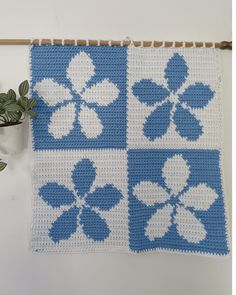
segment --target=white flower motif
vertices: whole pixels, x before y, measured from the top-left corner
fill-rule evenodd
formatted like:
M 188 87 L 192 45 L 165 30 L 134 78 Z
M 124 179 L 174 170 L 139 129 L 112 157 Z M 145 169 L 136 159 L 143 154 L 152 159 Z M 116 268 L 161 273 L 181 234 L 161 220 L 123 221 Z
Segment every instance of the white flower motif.
M 145 228 L 145 234 L 151 242 L 155 240 L 155 238 L 163 238 L 173 224 L 176 224 L 176 229 L 179 235 L 190 243 L 198 243 L 202 241 L 206 238 L 207 232 L 203 223 L 195 216 L 194 211 L 207 211 L 217 198 L 218 196 L 214 190 L 205 183 L 200 183 L 195 186 L 188 186 L 188 181 L 190 174 L 190 168 L 188 162 L 183 158 L 181 154 L 177 154 L 172 157 L 167 159 L 162 169 L 162 174 L 165 184 L 165 189 L 157 183 L 149 181 L 142 181 L 133 187 L 133 193 L 139 201 L 148 206 L 154 206 L 158 204 L 158 208 L 147 222 L 147 226 Z
M 66 77 L 71 83 L 72 87 L 69 89 L 53 80 L 52 78 L 45 78 L 39 82 L 36 83 L 34 89 L 48 106 L 55 106 L 57 107 L 54 113 L 52 114 L 48 128 L 49 131 L 55 139 L 60 139 L 68 135 L 73 129 L 76 118 L 81 128 L 81 132 L 88 138 L 94 139 L 101 135 L 103 130 L 103 124 L 96 111 L 96 106 L 104 107 L 115 101 L 119 95 L 119 90 L 115 84 L 107 79 L 101 81 L 88 88 L 87 84 L 95 74 L 95 67 L 92 60 L 88 54 L 84 52 L 75 55 L 70 61 L 66 71 Z

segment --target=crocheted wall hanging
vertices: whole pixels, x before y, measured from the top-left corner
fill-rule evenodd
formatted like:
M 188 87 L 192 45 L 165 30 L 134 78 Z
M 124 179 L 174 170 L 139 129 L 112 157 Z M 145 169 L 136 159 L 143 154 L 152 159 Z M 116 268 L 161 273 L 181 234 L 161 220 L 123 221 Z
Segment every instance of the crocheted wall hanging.
M 220 49 L 198 48 L 170 48 L 106 46 L 40 46 L 36 45 L 31 47 L 32 94 L 38 101 L 37 106 L 38 118 L 32 122 L 34 159 L 34 189 L 33 206 L 32 249 L 36 251 L 83 252 L 112 251 L 136 253 L 144 251 L 159 250 L 219 255 L 223 255 L 229 252 L 222 171 L 221 150 L 222 133 Z

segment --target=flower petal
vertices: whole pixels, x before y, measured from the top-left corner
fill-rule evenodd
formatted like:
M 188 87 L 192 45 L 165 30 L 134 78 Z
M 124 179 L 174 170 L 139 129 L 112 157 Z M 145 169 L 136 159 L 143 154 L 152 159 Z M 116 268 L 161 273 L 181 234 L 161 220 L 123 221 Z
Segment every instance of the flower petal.
M 138 199 L 140 201 L 146 205 L 150 206 L 154 205 L 158 203 L 160 204 L 163 203 L 169 199 L 170 197 L 166 190 L 164 189 L 156 183 L 149 181 L 142 181 L 133 187 L 133 193 Z
M 186 63 L 183 57 L 177 53 L 175 53 L 170 59 L 167 63 L 167 65 L 165 71 L 165 78 L 167 81 L 170 91 L 175 92 L 179 89 L 186 80 L 186 79 L 188 75 L 188 68 Z
M 214 202 L 218 196 L 216 192 L 211 188 L 205 184 L 201 183 L 196 186 L 190 187 L 188 191 L 181 195 L 179 199 L 182 204 L 186 207 L 191 207 L 195 209 L 196 210 L 202 210 L 207 211 Z
M 165 102 L 162 106 L 156 108 L 147 118 L 144 124 L 144 135 L 152 141 L 158 138 L 163 136 L 167 131 L 170 125 L 170 114 L 172 107 L 173 104 L 169 102 Z
M 52 224 L 52 226 L 49 231 L 49 235 L 54 242 L 55 243 L 57 243 L 62 240 L 67 240 L 70 238 L 72 234 L 76 232 L 78 226 L 77 221 L 77 217 L 80 209 L 74 206 L 67 211 L 64 211 Z
M 165 182 L 166 186 L 170 189 L 172 194 L 176 195 L 183 190 L 183 189 L 187 184 L 187 183 L 190 173 L 189 165 L 185 159 L 184 160 L 181 154 L 177 154 L 172 157 L 166 160 L 162 169 L 162 176 Z
M 50 132 L 55 139 L 60 139 L 66 136 L 70 133 L 73 128 L 73 124 L 75 120 L 75 111 L 76 111 L 74 103 L 68 103 L 68 104 L 59 108 L 52 114 L 48 128 L 49 134 Z
M 81 105 L 81 107 L 80 111 L 78 115 L 78 120 L 81 127 L 81 130 L 84 135 L 88 138 L 93 139 L 97 138 L 101 134 L 103 130 L 103 126 L 102 123 L 95 110 L 84 105 Z
M 167 204 L 161 209 L 157 209 L 157 210 L 154 214 L 149 220 L 145 229 L 145 234 L 148 238 L 150 241 L 154 241 L 157 238 L 162 238 L 168 231 L 172 223 L 171 221 L 172 217 L 171 216 L 173 211 L 173 207 L 169 204 Z
M 181 102 L 185 102 L 186 103 L 192 108 L 201 108 L 205 107 L 208 103 L 213 97 L 214 96 L 214 92 L 212 91 L 208 85 L 204 85 L 203 83 L 195 83 L 194 85 L 190 85 L 184 92 L 183 94 L 179 95 L 179 98 Z
M 40 188 L 39 191 L 39 196 L 48 204 L 55 208 L 65 205 L 71 205 L 74 201 L 75 199 L 73 193 L 67 189 L 64 185 L 60 185 L 55 182 L 50 182 L 52 183 L 48 183 Z
M 76 164 L 72 173 L 72 179 L 74 184 L 74 188 L 78 196 L 82 197 L 87 193 L 88 193 L 95 179 L 96 175 L 96 167 L 95 167 L 93 162 L 88 159 L 83 159 Z
M 205 239 L 207 233 L 204 226 L 201 222 L 201 221 L 196 218 L 195 215 L 181 206 L 178 206 L 174 221 L 175 221 L 178 234 L 189 242 L 192 243 L 198 243 Z
M 69 89 L 65 88 L 63 85 L 59 84 L 51 79 L 47 78 L 46 78 L 36 83 L 34 87 L 34 91 L 36 91 L 41 98 L 50 106 L 54 106 L 59 103 L 61 103 L 66 100 L 70 100 L 73 98 L 71 94 Z
M 174 113 L 173 119 L 176 126 L 176 130 L 180 135 L 181 136 L 186 138 L 187 140 L 192 141 L 197 140 L 203 133 L 203 129 L 202 125 L 200 125 L 201 122 L 195 118 L 195 116 L 185 109 L 179 104 L 176 105 L 176 110 Z
M 110 184 L 108 184 L 101 188 L 97 188 L 93 193 L 89 194 L 86 198 L 86 203 L 92 207 L 96 207 L 101 210 L 109 210 L 113 207 L 118 204 L 122 197 L 121 193 L 117 188 Z
M 79 95 L 83 89 L 86 85 L 86 84 L 92 77 L 95 73 L 95 67 L 92 60 L 89 55 L 84 52 L 80 52 L 80 53 L 75 55 L 71 60 L 68 66 L 67 71 L 67 78 L 71 80 L 73 90 L 75 90 Z
M 104 81 L 98 83 L 94 85 L 90 88 L 86 88 L 84 92 L 84 93 L 81 94 L 82 99 L 86 101 L 88 103 L 94 103 L 101 106 L 106 106 L 108 105 L 117 99 L 119 95 L 119 91 L 118 87 L 107 79 L 102 80 Z
M 97 213 L 89 208 L 84 208 L 80 217 L 80 222 L 83 228 L 84 233 L 87 237 L 92 239 L 95 241 L 103 241 L 109 236 L 110 232 L 110 230 L 105 220 L 100 217 Z
M 150 106 L 154 105 L 155 103 L 163 101 L 169 95 L 169 91 L 161 85 L 156 84 L 156 83 L 151 80 L 147 79 L 144 79 L 134 84 L 132 88 L 133 94 L 138 98 L 140 102 L 144 103 Z

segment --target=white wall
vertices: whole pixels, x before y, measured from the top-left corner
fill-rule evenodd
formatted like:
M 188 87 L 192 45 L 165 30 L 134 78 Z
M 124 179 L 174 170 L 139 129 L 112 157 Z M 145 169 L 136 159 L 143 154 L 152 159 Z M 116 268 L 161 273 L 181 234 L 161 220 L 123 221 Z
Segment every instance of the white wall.
M 69 255 L 55 254 L 32 254 L 28 248 L 31 211 L 30 204 L 31 194 L 30 169 L 31 161 L 29 153 L 26 149 L 22 155 L 5 159 L 8 163 L 8 168 L 0 174 L 0 295 L 90 295 L 94 294 L 99 295 L 132 295 L 151 294 L 160 295 L 231 295 L 231 258 L 207 258 L 198 256 L 154 253 L 146 255 L 92 254 L 73 254 Z M 231 0 L 162 0 L 98 0 L 20 0 L 0 0 L 0 38 L 43 38 L 41 37 L 120 39 L 130 35 L 133 39 L 221 41 L 231 39 Z M 0 92 L 12 87 L 16 88 L 20 81 L 29 77 L 28 48 L 21 46 L 0 46 Z M 227 199 L 230 206 L 231 201 L 231 52 L 224 52 L 224 59 L 224 155 L 224 165 Z

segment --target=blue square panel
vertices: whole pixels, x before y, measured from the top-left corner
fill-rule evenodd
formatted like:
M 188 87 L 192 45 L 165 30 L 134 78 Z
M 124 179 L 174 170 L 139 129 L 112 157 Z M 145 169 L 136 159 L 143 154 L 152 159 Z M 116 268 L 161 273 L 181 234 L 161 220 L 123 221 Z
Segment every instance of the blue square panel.
M 183 252 L 199 252 L 207 254 L 215 254 L 222 255 L 228 253 L 228 249 L 223 192 L 222 188 L 220 167 L 220 153 L 216 150 L 195 150 L 129 150 L 128 155 L 129 189 L 129 238 L 131 250 L 138 252 L 155 249 L 162 249 Z
M 126 48 L 122 47 L 60 46 L 33 46 L 31 50 L 32 83 L 32 96 L 37 99 L 37 103 L 36 110 L 39 114 L 36 120 L 33 121 L 33 126 L 34 146 L 35 150 L 48 149 L 100 148 L 122 148 L 126 147 L 126 78 L 127 56 Z

